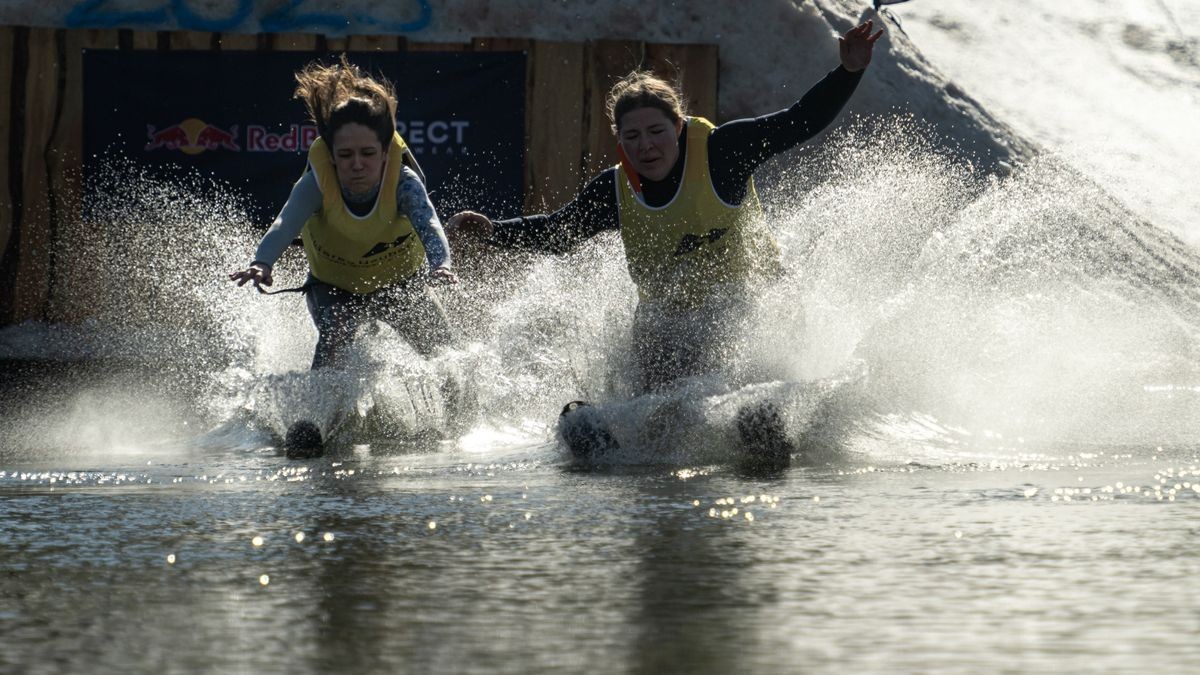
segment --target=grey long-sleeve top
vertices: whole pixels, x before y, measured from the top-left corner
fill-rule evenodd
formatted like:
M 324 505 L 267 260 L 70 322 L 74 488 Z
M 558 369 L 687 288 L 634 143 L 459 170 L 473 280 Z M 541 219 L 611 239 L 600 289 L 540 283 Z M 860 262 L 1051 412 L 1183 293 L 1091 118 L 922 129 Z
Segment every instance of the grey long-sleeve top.
M 255 262 L 273 265 L 290 243 L 299 236 L 306 221 L 321 207 L 323 199 L 315 174 L 311 171 L 307 171 L 296 183 L 287 201 L 260 243 L 255 254 Z M 451 265 L 451 256 L 444 230 L 422 182 L 416 172 L 405 166 L 397 188 L 397 212 L 408 217 L 425 248 L 427 261 L 432 268 Z M 365 215 L 375 205 L 376 193 L 361 200 L 353 200 L 343 191 L 343 198 L 348 208 L 357 215 Z

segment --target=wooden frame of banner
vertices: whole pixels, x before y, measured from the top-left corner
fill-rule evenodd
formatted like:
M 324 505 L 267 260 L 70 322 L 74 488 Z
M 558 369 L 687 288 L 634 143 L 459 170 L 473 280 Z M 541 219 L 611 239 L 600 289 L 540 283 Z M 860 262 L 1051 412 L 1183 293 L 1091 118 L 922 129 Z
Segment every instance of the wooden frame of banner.
M 10 104 L 0 106 L 0 163 L 9 169 L 0 185 L 0 326 L 30 320 L 78 322 L 88 317 L 104 277 L 101 227 L 80 222 L 82 179 L 82 55 L 84 49 L 169 50 L 251 50 L 310 51 L 315 55 L 340 51 L 522 51 L 526 56 L 526 125 L 524 171 L 525 213 L 549 212 L 570 200 L 588 178 L 616 163 L 615 143 L 603 106 L 610 84 L 636 66 L 647 67 L 682 84 L 692 112 L 716 120 L 718 55 L 716 45 L 652 44 L 629 41 L 559 42 L 512 38 L 476 38 L 467 43 L 423 43 L 386 35 L 331 37 L 312 34 L 223 34 L 186 31 L 72 30 L 0 26 L 0 100 Z

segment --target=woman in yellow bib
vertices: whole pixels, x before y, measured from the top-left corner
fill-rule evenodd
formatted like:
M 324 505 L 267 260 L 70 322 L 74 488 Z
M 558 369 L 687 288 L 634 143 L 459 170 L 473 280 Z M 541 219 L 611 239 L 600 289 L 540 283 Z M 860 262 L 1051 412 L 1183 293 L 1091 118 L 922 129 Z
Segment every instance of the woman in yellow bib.
M 498 246 L 560 252 L 604 230 L 618 230 L 624 246 L 628 269 L 640 297 L 631 334 L 644 390 L 653 390 L 678 378 L 712 371 L 732 341 L 755 281 L 768 280 L 779 272 L 779 250 L 762 221 L 760 204 L 754 188 L 753 173 L 764 161 L 809 139 L 834 120 L 855 89 L 883 30 L 873 34 L 870 20 L 838 38 L 841 64 L 788 109 L 753 119 L 736 120 L 717 127 L 703 118 L 685 116 L 678 90 L 646 72 L 632 72 L 613 87 L 608 99 L 608 114 L 617 138 L 620 163 L 591 180 L 573 201 L 552 214 L 493 221 L 483 214 L 467 211 L 455 215 L 446 222 L 451 240 L 473 235 Z
M 428 198 L 421 169 L 395 128 L 396 96 L 390 82 L 373 79 L 342 57 L 341 62 L 328 67 L 313 62 L 297 73 L 296 97 L 302 99 L 320 134 L 309 150 L 307 168 L 257 249 L 254 262 L 229 277 L 241 286 L 249 282 L 271 286 L 273 264 L 297 235 L 302 237 L 310 271 L 305 287 L 307 304 L 319 334 L 312 368 L 338 363 L 360 323 L 374 318 L 389 323 L 423 356 L 452 342 L 452 327 L 427 282 L 455 282 L 449 250 L 440 222 Z

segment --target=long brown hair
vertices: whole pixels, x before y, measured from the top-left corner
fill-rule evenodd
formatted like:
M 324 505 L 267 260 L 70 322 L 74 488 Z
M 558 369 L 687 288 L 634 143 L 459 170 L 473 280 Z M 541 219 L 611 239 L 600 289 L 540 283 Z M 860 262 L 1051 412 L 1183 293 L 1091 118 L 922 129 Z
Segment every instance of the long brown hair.
M 629 111 L 643 107 L 651 107 L 661 109 L 674 124 L 686 115 L 682 94 L 679 87 L 645 70 L 635 69 L 615 83 L 609 92 L 606 102 L 606 110 L 613 132 L 617 134 L 622 116 Z
M 311 62 L 294 74 L 298 84 L 293 96 L 303 101 L 310 119 L 316 124 L 319 134 L 328 143 L 332 143 L 332 136 L 342 126 L 351 122 L 362 124 L 373 130 L 378 136 L 382 146 L 387 147 L 395 131 L 397 100 L 393 83 L 381 76 L 375 79 L 352 64 L 343 53 L 337 63 L 326 65 L 316 61 Z

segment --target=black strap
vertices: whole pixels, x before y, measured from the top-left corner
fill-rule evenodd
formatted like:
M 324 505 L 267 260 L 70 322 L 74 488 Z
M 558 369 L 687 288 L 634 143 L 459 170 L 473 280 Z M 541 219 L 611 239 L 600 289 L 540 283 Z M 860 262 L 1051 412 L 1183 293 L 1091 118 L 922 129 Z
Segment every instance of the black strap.
M 291 292 L 306 293 L 312 285 L 312 281 L 308 281 L 302 285 L 297 287 L 280 289 L 270 291 L 263 288 L 259 283 L 257 279 L 255 279 L 254 284 L 257 291 L 261 294 L 271 295 Z

